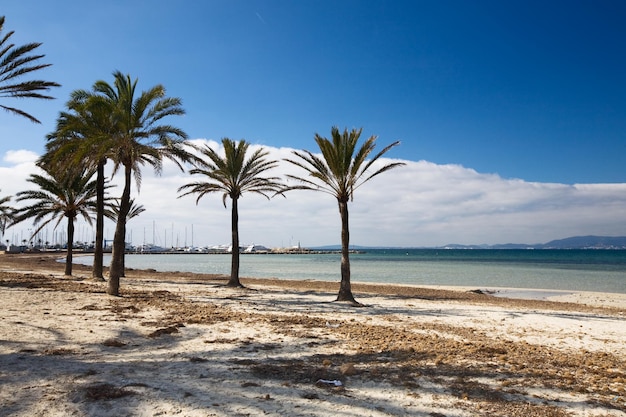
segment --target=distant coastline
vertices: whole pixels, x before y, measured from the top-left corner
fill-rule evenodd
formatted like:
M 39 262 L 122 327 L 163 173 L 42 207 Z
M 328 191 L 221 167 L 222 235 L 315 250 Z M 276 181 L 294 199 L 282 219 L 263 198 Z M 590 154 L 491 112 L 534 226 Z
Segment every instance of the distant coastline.
M 370 246 L 350 245 L 350 253 L 363 253 L 369 250 L 461 250 L 626 250 L 626 236 L 577 236 L 554 240 L 546 243 L 528 244 L 509 243 L 505 244 L 450 244 L 442 246 Z M 332 245 L 308 247 L 295 246 L 289 247 L 268 248 L 260 245 L 249 245 L 240 247 L 240 254 L 310 254 L 314 255 L 325 254 L 336 254 L 341 253 L 341 245 Z M 148 244 L 144 245 L 127 247 L 127 253 L 132 254 L 228 254 L 232 252 L 228 245 L 197 247 L 164 248 Z M 0 252 L 13 253 L 65 252 L 65 248 L 57 246 L 53 247 L 44 247 L 24 245 L 11 245 L 7 248 L 0 243 Z M 74 253 L 93 253 L 93 246 L 86 246 L 74 245 Z M 111 253 L 111 247 L 105 248 L 105 253 Z
M 535 249 L 542 250 L 546 249 L 553 250 L 566 250 L 570 249 L 589 250 L 595 250 L 599 249 L 606 250 L 626 250 L 626 236 L 598 236 L 591 235 L 587 236 L 577 236 L 554 240 L 546 243 L 526 244 L 515 243 L 497 244 L 490 245 L 488 244 L 448 244 L 443 246 L 423 247 L 381 247 L 351 246 L 351 249 L 357 250 L 380 249 L 436 249 L 440 250 L 451 249 L 495 249 L 499 250 L 506 249 Z M 340 245 L 331 245 L 327 246 L 315 247 L 315 249 L 339 249 Z

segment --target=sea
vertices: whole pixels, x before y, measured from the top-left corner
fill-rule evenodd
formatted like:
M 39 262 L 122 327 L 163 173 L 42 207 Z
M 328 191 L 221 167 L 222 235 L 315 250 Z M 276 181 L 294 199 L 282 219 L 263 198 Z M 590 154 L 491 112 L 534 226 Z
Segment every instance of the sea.
M 507 288 L 626 293 L 626 250 L 590 250 L 442 249 L 369 249 L 350 255 L 352 282 L 380 283 L 433 286 L 456 286 L 480 289 Z M 241 254 L 240 259 L 240 276 L 245 277 L 333 281 L 340 281 L 340 253 L 312 253 L 308 254 Z M 126 267 L 137 269 L 154 269 L 160 271 L 179 271 L 229 275 L 231 256 L 227 254 L 203 254 L 175 253 L 171 254 L 127 254 Z M 92 256 L 74 258 L 75 262 L 91 264 Z M 105 259 L 105 265 L 111 261 L 109 254 Z

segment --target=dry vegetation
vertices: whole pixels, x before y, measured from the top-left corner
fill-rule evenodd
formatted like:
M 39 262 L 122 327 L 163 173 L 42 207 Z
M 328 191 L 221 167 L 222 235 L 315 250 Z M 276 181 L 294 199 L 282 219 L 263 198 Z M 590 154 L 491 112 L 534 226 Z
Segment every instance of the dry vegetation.
M 177 343 L 178 338 L 188 337 L 189 327 L 206 330 L 200 334 L 206 349 L 185 357 L 190 364 L 212 368 L 215 350 L 226 350 L 225 365 L 237 376 L 241 389 L 261 392 L 256 401 L 272 401 L 275 394 L 262 394 L 262 388 L 270 383 L 291 390 L 290 394 L 306 402 L 336 401 L 340 405 L 356 400 L 357 387 L 383 387 L 400 391 L 416 405 L 423 400 L 431 404 L 431 411 L 412 415 L 445 416 L 437 407 L 439 398 L 442 411 L 449 407 L 472 416 L 568 416 L 579 407 L 594 410 L 601 416 L 617 416 L 626 414 L 626 360 L 622 355 L 583 349 L 559 349 L 504 337 L 494 338 L 493 333 L 470 325 L 456 325 L 403 319 L 398 313 L 384 314 L 373 308 L 333 307 L 334 314 L 313 309 L 303 311 L 297 307 L 269 305 L 263 294 L 281 291 L 299 294 L 334 292 L 336 286 L 330 283 L 265 280 L 244 280 L 253 290 L 218 289 L 208 293 L 201 288 L 224 283 L 221 277 L 177 273 L 171 274 L 131 270 L 122 285 L 123 297 L 115 298 L 104 295 L 104 285 L 81 279 L 53 276 L 49 273 L 57 268 L 47 257 L 30 256 L 27 269 L 24 257 L 1 258 L 5 271 L 0 273 L 0 288 L 42 290 L 63 294 L 76 305 L 81 304 L 81 294 L 94 294 L 107 301 L 84 304 L 76 308 L 84 312 L 103 312 L 121 322 L 136 322 L 145 329 L 144 337 L 166 343 Z M 354 291 L 367 301 L 370 291 L 398 300 L 453 302 L 544 310 L 563 313 L 572 311 L 623 318 L 626 310 L 602 309 L 574 304 L 502 299 L 473 293 L 368 285 L 356 285 Z M 102 379 L 101 370 L 86 363 L 76 369 L 87 382 L 68 394 L 74 402 L 118 401 L 122 398 L 145 395 L 148 380 L 123 385 Z M 42 351 L 25 347 L 18 353 L 24 358 L 42 356 L 89 357 L 80 347 L 55 346 Z M 144 343 L 113 336 L 100 343 L 108 349 L 126 350 L 150 348 Z M 377 411 L 381 415 L 411 415 L 411 404 L 392 405 L 383 401 Z M 268 339 L 228 330 L 237 328 L 255 329 L 273 335 Z M 217 409 L 230 399 L 212 400 L 211 407 Z M 185 398 L 199 395 L 190 389 L 181 395 Z M 323 381 L 341 381 L 340 385 Z M 31 268 L 32 273 L 18 272 Z M 218 301 L 215 291 L 222 294 Z

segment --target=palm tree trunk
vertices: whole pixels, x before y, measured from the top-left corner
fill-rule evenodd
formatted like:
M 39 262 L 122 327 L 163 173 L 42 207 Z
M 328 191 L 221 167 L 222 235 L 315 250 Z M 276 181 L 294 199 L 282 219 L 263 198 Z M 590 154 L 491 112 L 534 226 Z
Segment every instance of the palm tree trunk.
M 126 219 L 130 208 L 130 196 L 132 171 L 131 167 L 125 165 L 125 183 L 123 192 L 120 201 L 120 205 L 113 242 L 112 257 L 109 275 L 109 284 L 107 293 L 110 295 L 119 296 L 120 277 L 123 275 L 125 250 Z
M 105 182 L 104 169 L 106 162 L 106 158 L 99 161 L 97 168 L 96 187 L 96 230 L 94 254 L 94 259 L 92 271 L 92 278 L 96 280 L 104 281 L 103 272 L 103 250 L 104 228 L 104 196 Z
M 238 226 L 238 198 L 232 198 L 231 225 L 232 244 L 231 261 L 231 275 L 227 286 L 236 287 L 243 287 L 239 279 L 239 266 L 240 260 Z
M 341 219 L 342 228 L 341 235 L 341 278 L 340 289 L 336 301 L 348 301 L 353 303 L 357 303 L 353 296 L 351 289 L 350 272 L 349 247 L 349 226 L 348 201 L 339 201 L 339 208 Z
M 72 276 L 73 251 L 74 227 L 74 217 L 68 217 L 67 236 L 68 236 L 67 245 L 67 251 L 65 269 L 65 276 Z

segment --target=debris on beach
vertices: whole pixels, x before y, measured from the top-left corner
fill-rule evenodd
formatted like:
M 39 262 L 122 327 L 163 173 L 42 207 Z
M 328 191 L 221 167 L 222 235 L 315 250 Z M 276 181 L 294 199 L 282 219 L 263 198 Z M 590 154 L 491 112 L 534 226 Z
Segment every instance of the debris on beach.
M 147 336 L 150 338 L 154 338 L 169 334 L 177 333 L 179 332 L 178 327 L 182 327 L 179 325 L 173 325 L 175 326 L 171 326 L 164 328 L 158 329 Z
M 111 338 L 112 339 L 108 339 L 103 342 L 102 343 L 103 346 L 112 347 L 123 347 L 127 345 L 127 343 L 120 340 L 119 339 Z
M 343 385 L 342 381 L 338 380 L 331 380 L 319 379 L 316 383 L 317 386 L 322 386 L 339 387 L 343 386 Z
M 123 387 L 116 387 L 109 383 L 99 383 L 97 384 L 90 385 L 84 388 L 85 398 L 92 401 L 107 400 L 120 398 L 131 395 L 135 395 L 136 393 Z

